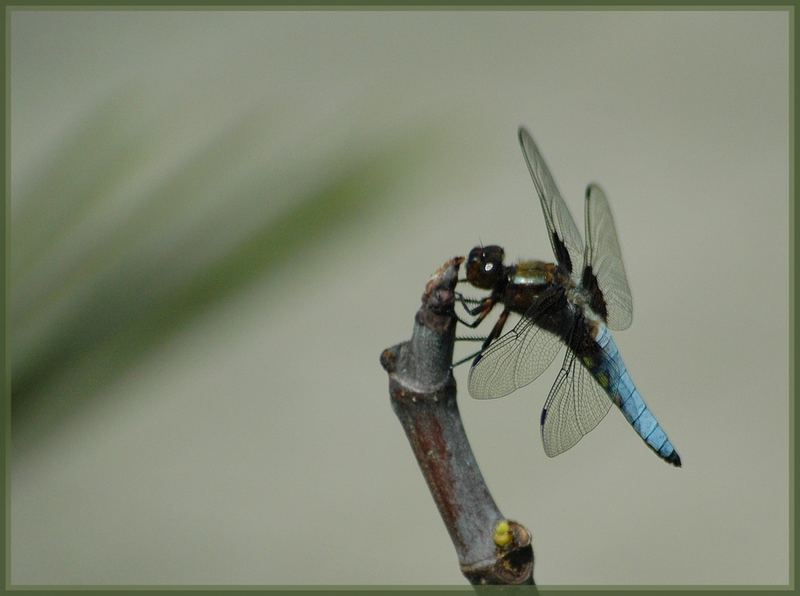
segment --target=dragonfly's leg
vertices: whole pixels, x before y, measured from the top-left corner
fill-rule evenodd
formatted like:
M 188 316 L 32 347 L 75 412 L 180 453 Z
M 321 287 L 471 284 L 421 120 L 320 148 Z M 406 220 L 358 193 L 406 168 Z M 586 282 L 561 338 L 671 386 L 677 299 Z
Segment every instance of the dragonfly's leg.
M 475 309 L 470 309 L 464 305 L 465 308 L 469 314 L 476 317 L 473 321 L 469 322 L 465 321 L 456 315 L 457 320 L 467 327 L 473 328 L 477 327 L 490 312 L 496 303 L 494 296 L 488 296 L 480 301 L 480 303 Z
M 455 292 L 455 296 L 458 301 L 466 308 L 466 303 L 473 304 L 479 304 L 483 302 L 486 298 L 470 298 L 465 296 L 459 292 Z
M 485 350 L 491 343 L 493 341 L 499 337 L 506 323 L 510 313 L 510 309 L 504 307 L 504 309 L 496 322 L 490 333 L 486 338 L 483 345 L 482 350 Z
M 452 369 L 466 362 L 471 360 L 482 353 L 482 349 L 467 356 L 452 364 L 451 364 L 450 368 Z
M 454 341 L 477 341 L 484 342 L 487 338 L 487 336 L 457 336 Z
M 496 302 L 496 298 L 492 295 L 479 299 L 466 297 L 462 294 L 457 292 L 455 296 L 462 306 L 471 316 L 475 316 L 483 312 L 487 303 L 491 303 L 492 305 Z M 477 304 L 473 309 L 467 304 Z
M 505 308 L 498 319 L 489 335 L 485 338 L 481 338 L 484 342 L 481 349 L 456 362 L 451 365 L 451 369 L 457 366 L 475 358 L 481 355 L 491 343 L 493 341 L 501 334 L 510 313 L 509 309 Z M 473 338 L 477 340 L 478 338 Z
M 486 340 L 486 336 L 457 336 L 454 341 L 478 341 L 483 342 Z

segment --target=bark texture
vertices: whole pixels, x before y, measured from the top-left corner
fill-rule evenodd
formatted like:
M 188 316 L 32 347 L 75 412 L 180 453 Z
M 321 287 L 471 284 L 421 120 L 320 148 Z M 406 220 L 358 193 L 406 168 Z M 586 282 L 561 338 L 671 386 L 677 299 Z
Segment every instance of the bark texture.
M 455 310 L 455 288 L 462 256 L 446 262 L 428 281 L 416 316 L 411 340 L 386 349 L 381 355 L 381 364 L 388 373 L 391 404 L 402 426 L 455 547 L 462 572 L 472 584 L 533 584 L 533 554 L 530 532 L 520 524 L 506 520 L 499 510 L 483 478 L 468 441 L 461 421 L 456 398 L 456 384 L 451 369 L 456 325 Z

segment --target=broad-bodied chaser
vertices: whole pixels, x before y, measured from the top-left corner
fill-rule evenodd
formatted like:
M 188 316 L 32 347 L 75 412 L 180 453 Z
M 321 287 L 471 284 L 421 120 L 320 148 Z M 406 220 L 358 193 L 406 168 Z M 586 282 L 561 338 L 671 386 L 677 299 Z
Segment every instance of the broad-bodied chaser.
M 504 250 L 498 246 L 479 246 L 470 251 L 466 265 L 466 280 L 474 286 L 492 292 L 473 308 L 466 307 L 469 300 L 460 296 L 462 303 L 475 318 L 466 325 L 475 328 L 497 304 L 503 305 L 503 311 L 474 360 L 469 373 L 468 391 L 474 398 L 483 399 L 504 396 L 532 382 L 550 365 L 563 345 L 567 347 L 565 359 L 543 408 L 540 423 L 545 452 L 551 458 L 572 447 L 601 421 L 613 402 L 650 448 L 668 463 L 681 467 L 679 455 L 635 386 L 609 330 L 625 330 L 632 322 L 632 301 L 613 219 L 606 196 L 599 186 L 591 183 L 586 190 L 585 211 L 586 246 L 542 156 L 529 132 L 520 127 L 519 138 L 527 164 L 540 200 L 556 263 L 532 260 L 504 266 Z M 511 311 L 522 317 L 512 330 L 500 335 Z

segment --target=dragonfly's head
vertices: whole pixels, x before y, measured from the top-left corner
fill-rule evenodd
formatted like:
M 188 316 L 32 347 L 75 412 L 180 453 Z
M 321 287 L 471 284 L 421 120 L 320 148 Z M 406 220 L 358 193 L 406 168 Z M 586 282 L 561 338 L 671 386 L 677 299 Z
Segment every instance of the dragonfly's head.
M 504 250 L 499 246 L 491 245 L 489 246 L 479 246 L 472 249 L 468 255 L 466 267 L 467 280 L 474 286 L 481 289 L 492 289 L 498 284 L 504 273 L 503 261 L 504 259 Z

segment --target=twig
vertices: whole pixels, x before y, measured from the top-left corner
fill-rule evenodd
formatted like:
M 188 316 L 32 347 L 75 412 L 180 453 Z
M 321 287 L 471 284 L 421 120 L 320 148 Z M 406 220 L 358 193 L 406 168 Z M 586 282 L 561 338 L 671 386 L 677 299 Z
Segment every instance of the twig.
M 533 553 L 530 534 L 524 526 L 504 518 L 486 486 L 464 431 L 456 400 L 456 384 L 450 368 L 455 338 L 454 290 L 462 256 L 446 262 L 428 281 L 410 340 L 387 349 L 381 354 L 381 364 L 389 374 L 391 404 L 402 425 L 455 547 L 462 572 L 471 584 L 533 584 Z

